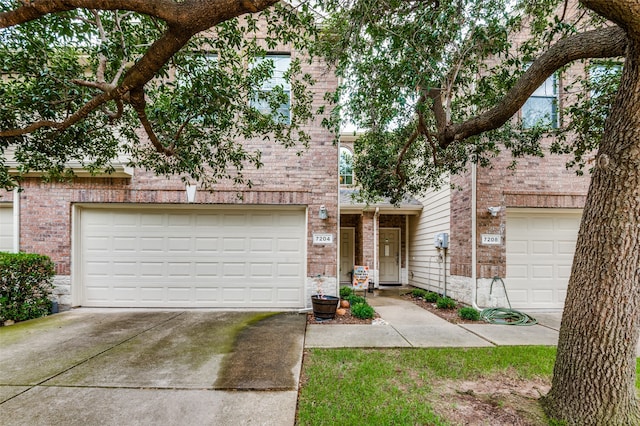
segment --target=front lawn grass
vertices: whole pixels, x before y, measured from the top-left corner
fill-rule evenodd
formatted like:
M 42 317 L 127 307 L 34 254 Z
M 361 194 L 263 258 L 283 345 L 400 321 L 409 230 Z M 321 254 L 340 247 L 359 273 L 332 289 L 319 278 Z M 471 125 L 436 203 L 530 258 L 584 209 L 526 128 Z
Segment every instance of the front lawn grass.
M 468 380 L 500 374 L 506 374 L 523 379 L 538 377 L 551 378 L 556 351 L 554 347 L 531 346 L 527 347 L 508 347 L 457 349 L 446 348 L 414 349 L 314 349 L 307 352 L 304 363 L 303 380 L 298 403 L 298 425 L 388 425 L 392 424 L 415 425 L 448 425 L 446 421 L 435 412 L 429 400 L 434 398 L 433 387 L 441 380 Z

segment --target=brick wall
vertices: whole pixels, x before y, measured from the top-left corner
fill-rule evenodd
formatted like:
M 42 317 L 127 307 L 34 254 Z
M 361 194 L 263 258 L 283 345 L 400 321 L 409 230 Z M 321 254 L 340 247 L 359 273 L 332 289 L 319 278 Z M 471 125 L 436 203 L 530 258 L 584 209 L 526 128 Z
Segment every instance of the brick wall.
M 287 149 L 271 141 L 259 140 L 249 140 L 243 142 L 248 149 L 256 148 L 262 151 L 263 168 L 256 170 L 247 170 L 243 173 L 254 183 L 251 188 L 234 186 L 226 181 L 216 185 L 211 192 L 201 189 L 197 191 L 195 204 L 227 205 L 232 204 L 261 205 L 302 205 L 308 207 L 307 277 L 326 276 L 329 283 L 337 281 L 337 244 L 325 245 L 312 245 L 312 233 L 333 233 L 337 242 L 338 204 L 338 148 L 333 142 L 335 136 L 320 126 L 323 116 L 317 116 L 305 129 L 311 136 L 310 147 L 299 156 L 295 153 L 302 147 Z M 24 191 L 20 195 L 20 250 L 50 255 L 56 265 L 56 274 L 67 277 L 71 272 L 71 225 L 72 207 L 74 203 L 130 203 L 153 204 L 187 204 L 185 186 L 179 179 L 159 178 L 141 169 L 136 169 L 132 178 L 77 178 L 71 183 L 45 183 L 37 178 L 27 178 L 23 184 Z M 303 71 L 310 73 L 317 83 L 313 90 L 313 101 L 316 107 L 325 104 L 324 94 L 337 86 L 337 79 L 325 65 L 318 61 L 307 63 L 303 61 Z M 318 211 L 322 204 L 330 212 L 327 220 L 318 219 Z M 12 201 L 12 193 L 3 193 L 2 201 Z M 277 51 L 283 52 L 286 47 L 280 46 Z
M 508 169 L 512 159 L 508 153 L 504 153 L 494 159 L 491 168 L 477 168 L 477 235 L 479 241 L 482 234 L 498 234 L 502 236 L 502 245 L 483 245 L 477 242 L 477 270 L 479 278 L 490 278 L 494 276 L 506 277 L 506 208 L 584 208 L 589 182 L 589 175 L 577 176 L 575 171 L 566 169 L 565 165 L 568 157 L 548 154 L 543 158 L 533 157 L 521 158 L 515 170 Z M 471 277 L 471 173 L 452 178 L 452 183 L 460 188 L 452 190 L 451 223 L 451 275 Z M 489 207 L 501 207 L 500 211 L 496 217 L 492 216 L 488 210 Z

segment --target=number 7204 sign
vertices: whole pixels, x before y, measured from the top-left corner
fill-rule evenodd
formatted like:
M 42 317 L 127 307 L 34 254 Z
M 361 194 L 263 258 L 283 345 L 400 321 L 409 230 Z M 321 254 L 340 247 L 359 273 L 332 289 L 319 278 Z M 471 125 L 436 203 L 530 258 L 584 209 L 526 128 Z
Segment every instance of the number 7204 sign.
M 333 244 L 333 234 L 313 234 L 313 244 Z

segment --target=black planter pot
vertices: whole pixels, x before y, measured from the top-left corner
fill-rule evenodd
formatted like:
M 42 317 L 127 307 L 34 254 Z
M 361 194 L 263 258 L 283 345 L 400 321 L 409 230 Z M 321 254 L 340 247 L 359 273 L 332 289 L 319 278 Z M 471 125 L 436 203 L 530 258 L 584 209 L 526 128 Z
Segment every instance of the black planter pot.
M 317 319 L 323 320 L 335 318 L 336 310 L 339 302 L 339 298 L 334 296 L 329 296 L 311 295 L 314 317 Z

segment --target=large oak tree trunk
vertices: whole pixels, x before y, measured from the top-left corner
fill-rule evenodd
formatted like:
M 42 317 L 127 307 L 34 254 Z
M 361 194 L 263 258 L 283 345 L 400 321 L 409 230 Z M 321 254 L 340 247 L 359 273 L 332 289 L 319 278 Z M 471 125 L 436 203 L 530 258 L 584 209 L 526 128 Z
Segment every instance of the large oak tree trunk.
M 609 117 L 597 157 L 580 229 L 561 327 L 552 387 L 543 402 L 550 417 L 563 420 L 572 425 L 640 425 L 640 415 L 635 391 L 636 347 L 638 342 L 640 309 L 640 62 L 640 42 L 630 36 L 621 85 L 617 99 Z

